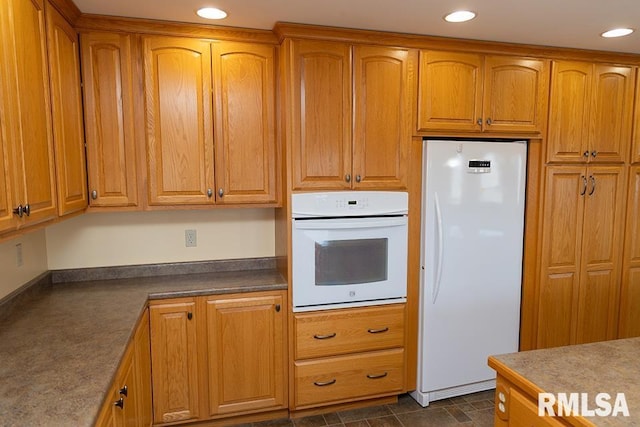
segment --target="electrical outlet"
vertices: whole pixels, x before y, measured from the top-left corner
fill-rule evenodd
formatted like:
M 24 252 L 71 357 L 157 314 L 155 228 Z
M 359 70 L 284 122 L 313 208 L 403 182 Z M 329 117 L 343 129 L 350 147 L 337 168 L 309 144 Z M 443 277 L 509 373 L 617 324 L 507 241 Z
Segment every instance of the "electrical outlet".
M 16 259 L 17 267 L 21 267 L 23 264 L 23 258 L 22 245 L 23 244 L 19 243 L 15 245 L 16 249 Z
M 196 230 L 192 229 L 190 230 L 185 230 L 185 247 L 196 247 L 197 245 L 197 234 Z

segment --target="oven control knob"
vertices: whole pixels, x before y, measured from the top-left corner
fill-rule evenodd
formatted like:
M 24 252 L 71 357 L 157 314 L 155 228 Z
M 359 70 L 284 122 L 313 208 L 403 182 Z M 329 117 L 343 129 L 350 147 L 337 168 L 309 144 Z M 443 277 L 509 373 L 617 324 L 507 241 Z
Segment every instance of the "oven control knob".
M 356 292 L 354 291 L 350 291 L 349 294 L 350 297 L 354 297 L 356 296 Z

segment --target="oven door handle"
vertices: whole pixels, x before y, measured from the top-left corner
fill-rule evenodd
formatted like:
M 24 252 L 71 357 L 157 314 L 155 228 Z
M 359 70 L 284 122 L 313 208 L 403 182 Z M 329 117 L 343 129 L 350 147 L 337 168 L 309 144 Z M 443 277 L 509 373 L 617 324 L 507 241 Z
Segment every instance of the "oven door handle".
M 294 225 L 296 229 L 311 230 L 345 229 L 376 228 L 381 228 L 407 225 L 407 217 L 394 217 L 392 218 L 370 218 L 360 219 L 338 220 L 331 219 L 313 220 L 294 220 Z

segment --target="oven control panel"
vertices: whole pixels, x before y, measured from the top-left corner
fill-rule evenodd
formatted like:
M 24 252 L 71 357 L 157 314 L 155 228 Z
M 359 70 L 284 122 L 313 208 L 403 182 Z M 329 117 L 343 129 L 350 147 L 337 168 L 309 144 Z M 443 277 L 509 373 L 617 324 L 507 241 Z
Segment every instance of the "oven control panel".
M 331 192 L 297 193 L 292 195 L 292 218 L 312 218 L 354 216 L 391 215 L 406 215 L 408 211 L 408 192 L 362 191 L 336 191 Z

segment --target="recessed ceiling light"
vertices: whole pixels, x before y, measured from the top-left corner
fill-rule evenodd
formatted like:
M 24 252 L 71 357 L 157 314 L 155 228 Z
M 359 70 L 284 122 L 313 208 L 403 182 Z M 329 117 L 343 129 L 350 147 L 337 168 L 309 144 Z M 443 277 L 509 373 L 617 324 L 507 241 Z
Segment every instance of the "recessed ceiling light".
M 449 14 L 444 17 L 445 21 L 455 23 L 468 21 L 476 17 L 476 13 L 471 11 L 462 10 L 456 11 Z
M 210 7 L 207 7 L 196 10 L 196 14 L 199 16 L 206 19 L 211 19 L 215 20 L 219 19 L 223 19 L 227 17 L 227 13 L 221 9 Z
M 634 32 L 634 30 L 630 28 L 619 28 L 617 29 L 613 29 L 605 32 L 601 34 L 602 37 L 609 38 L 620 37 L 628 35 Z

